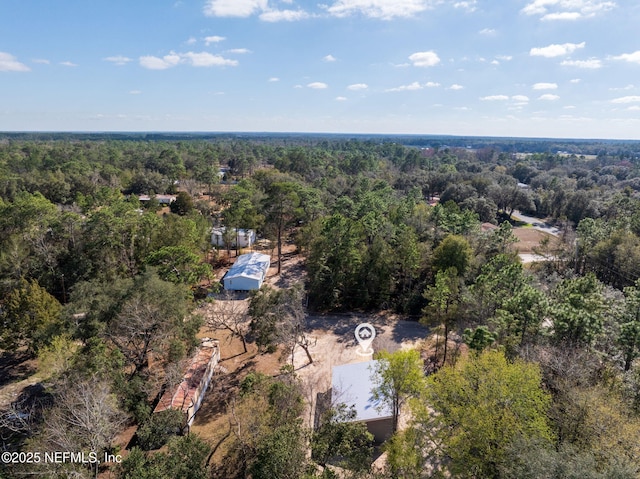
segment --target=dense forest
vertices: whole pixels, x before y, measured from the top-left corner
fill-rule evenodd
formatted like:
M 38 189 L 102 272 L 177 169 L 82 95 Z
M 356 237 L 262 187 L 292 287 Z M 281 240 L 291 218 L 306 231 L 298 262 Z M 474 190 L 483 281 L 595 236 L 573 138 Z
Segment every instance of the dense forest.
M 0 366 L 0 388 L 13 382 L 23 361 L 37 360 L 38 383 L 0 407 L 0 444 L 7 453 L 72 450 L 119 453 L 116 436 L 126 428 L 137 426 L 136 441 L 123 462 L 107 472 L 117 478 L 332 478 L 640 478 L 640 144 L 631 142 L 435 137 L 361 137 L 285 135 L 39 134 L 0 134 Z M 363 424 L 349 422 L 351 411 L 336 404 L 312 430 L 304 426 L 304 389 L 293 370 L 285 365 L 280 376 L 247 375 L 230 405 L 237 428 L 226 444 L 224 462 L 211 461 L 213 446 L 194 434 L 175 436 L 177 416 L 150 412 L 198 342 L 197 334 L 207 325 L 196 309 L 218 285 L 214 278 L 223 252 L 211 249 L 211 227 L 252 228 L 271 243 L 279 270 L 285 248 L 293 246 L 304 259 L 306 284 L 279 292 L 265 289 L 252 296 L 247 331 L 223 325 L 264 350 L 300 344 L 300 331 L 291 334 L 291 323 L 304 330 L 304 312 L 389 312 L 424 323 L 434 332 L 436 349 L 426 356 L 413 351 L 381 352 L 379 396 L 403 409 L 409 418 L 384 445 L 374 448 Z M 559 235 L 543 241 L 535 252 L 546 261 L 523 265 L 515 248 L 518 211 L 556 227 Z M 90 477 L 106 471 L 95 464 L 0 464 L 0 479 L 38 472 L 46 477 Z M 170 207 L 162 207 L 155 196 L 164 193 L 177 195 Z M 386 453 L 385 467 L 371 467 L 373 453 Z

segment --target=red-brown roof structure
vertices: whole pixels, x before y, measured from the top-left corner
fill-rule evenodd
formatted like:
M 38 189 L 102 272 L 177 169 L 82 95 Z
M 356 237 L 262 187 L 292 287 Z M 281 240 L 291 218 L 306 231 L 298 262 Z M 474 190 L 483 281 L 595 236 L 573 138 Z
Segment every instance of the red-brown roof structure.
M 192 358 L 191 362 L 181 381 L 176 388 L 166 391 L 161 398 L 154 410 L 154 413 L 163 411 L 169 409 L 177 409 L 183 411 L 186 416 L 186 424 L 190 426 L 209 385 L 214 370 L 220 358 L 219 346 L 217 341 L 205 337 Z

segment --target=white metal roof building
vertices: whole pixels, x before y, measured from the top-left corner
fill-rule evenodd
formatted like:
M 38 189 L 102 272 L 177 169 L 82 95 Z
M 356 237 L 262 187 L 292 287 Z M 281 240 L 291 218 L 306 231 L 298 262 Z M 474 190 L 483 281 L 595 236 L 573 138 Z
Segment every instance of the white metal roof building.
M 239 229 L 233 228 L 233 238 L 228 246 L 226 243 L 225 238 L 226 227 L 222 226 L 223 227 L 214 227 L 212 230 L 211 241 L 213 246 L 220 247 L 227 247 L 225 246 L 245 248 L 252 246 L 256 240 L 256 232 L 252 229 Z
M 176 201 L 176 195 L 159 194 L 152 197 L 158 201 L 159 204 L 164 205 L 169 205 L 175 201 Z M 139 201 L 144 202 L 151 200 L 152 196 L 143 194 L 138 197 Z
M 377 360 L 334 366 L 332 372 L 332 403 L 344 403 L 349 407 L 353 406 L 356 412 L 355 421 L 361 421 L 365 423 L 368 429 L 373 435 L 376 442 L 380 443 L 391 436 L 393 424 L 392 419 L 393 415 L 389 406 L 374 399 L 372 391 L 375 386 L 373 379 L 374 371 Z
M 222 280 L 224 289 L 231 290 L 246 291 L 260 289 L 267 274 L 270 264 L 270 256 L 262 253 L 255 253 L 244 254 L 239 256 L 234 264 L 225 275 Z

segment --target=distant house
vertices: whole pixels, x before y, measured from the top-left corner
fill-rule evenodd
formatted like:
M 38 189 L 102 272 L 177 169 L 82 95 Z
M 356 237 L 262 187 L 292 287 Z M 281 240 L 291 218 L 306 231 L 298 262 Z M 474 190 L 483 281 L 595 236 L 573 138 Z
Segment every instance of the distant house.
M 270 256 L 259 253 L 244 254 L 239 256 L 236 261 L 222 279 L 224 289 L 228 290 L 247 291 L 260 289 L 266 277 L 270 264 Z
M 233 239 L 229 245 L 226 244 L 225 239 L 226 227 L 214 227 L 211 236 L 211 242 L 213 246 L 219 247 L 244 248 L 250 247 L 256 242 L 256 232 L 252 229 L 240 229 L 234 228 L 232 229 L 233 235 Z
M 150 201 L 153 197 L 157 200 L 159 204 L 164 205 L 169 205 L 176 200 L 176 195 L 166 195 L 163 194 L 159 195 L 152 196 L 146 195 L 141 195 L 138 197 L 139 201 L 143 202 Z
M 164 393 L 153 412 L 159 412 L 170 409 L 177 409 L 182 411 L 184 415 L 183 427 L 188 430 L 194 421 L 195 415 L 199 409 L 211 380 L 215 368 L 220 360 L 220 351 L 218 342 L 209 338 L 204 338 L 193 356 L 180 384 L 175 388 Z
M 373 376 L 377 360 L 334 366 L 332 372 L 332 403 L 337 404 L 344 403 L 348 407 L 354 406 L 356 414 L 353 422 L 364 422 L 368 430 L 374 437 L 375 443 L 382 443 L 393 434 L 393 414 L 389 406 L 374 399 L 372 393 L 374 387 Z
M 434 196 L 429 199 L 428 200 L 428 204 L 433 207 L 439 204 L 440 203 L 440 199 L 438 196 Z

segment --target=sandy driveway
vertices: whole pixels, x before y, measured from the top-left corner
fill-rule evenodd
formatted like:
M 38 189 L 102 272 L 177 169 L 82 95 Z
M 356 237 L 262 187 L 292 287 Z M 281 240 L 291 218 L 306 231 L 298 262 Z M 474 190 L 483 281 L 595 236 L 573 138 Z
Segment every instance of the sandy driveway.
M 308 364 L 307 356 L 301 348 L 296 348 L 294 359 L 294 366 L 304 385 L 306 399 L 311 408 L 306 412 L 309 426 L 313 421 L 318 394 L 325 394 L 331 387 L 332 366 L 371 360 L 372 357 L 359 354 L 360 348 L 355 339 L 354 332 L 357 325 L 363 322 L 368 322 L 376 328 L 376 338 L 373 343 L 374 351 L 385 349 L 392 352 L 398 349 L 412 347 L 427 336 L 429 329 L 416 321 L 410 321 L 382 316 L 359 314 L 343 315 L 308 315 L 308 333 L 312 340 L 310 350 L 313 360 L 313 364 Z

